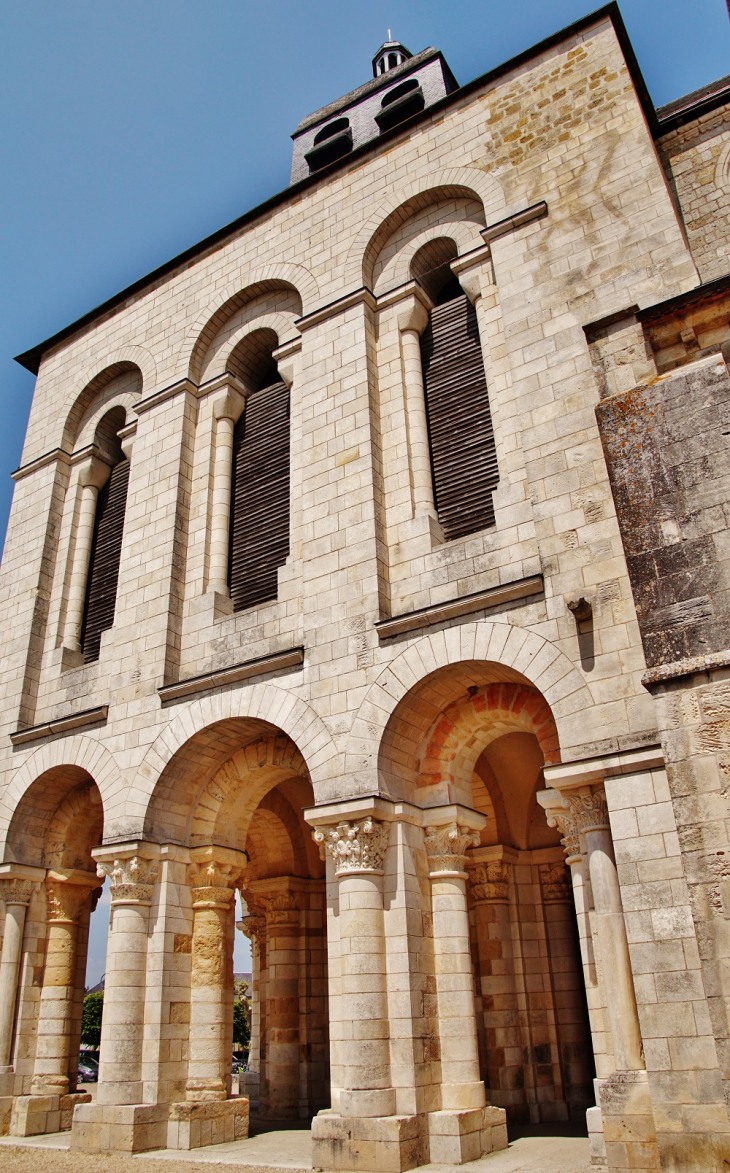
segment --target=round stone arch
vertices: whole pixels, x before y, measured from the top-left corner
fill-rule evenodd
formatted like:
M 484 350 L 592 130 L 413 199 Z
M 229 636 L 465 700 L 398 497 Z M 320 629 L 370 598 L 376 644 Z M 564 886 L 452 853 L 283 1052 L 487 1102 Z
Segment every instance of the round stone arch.
M 303 316 L 315 307 L 320 297 L 318 284 L 309 270 L 300 265 L 286 263 L 242 270 L 238 278 L 220 290 L 212 300 L 208 302 L 188 327 L 179 351 L 176 369 L 185 373 L 193 382 L 198 383 L 200 365 L 210 343 L 226 319 L 250 301 L 266 292 L 289 288 L 299 295 Z
M 420 180 L 398 186 L 369 216 L 353 239 L 345 265 L 345 288 L 353 288 L 364 284 L 371 289 L 375 258 L 390 235 L 409 217 L 430 203 L 454 197 L 466 197 L 481 201 L 487 224 L 499 218 L 506 206 L 502 188 L 494 177 L 476 168 L 452 168 L 434 171 Z
M 451 800 L 471 805 L 471 779 L 478 758 L 492 742 L 509 733 L 523 732 L 535 735 L 546 765 L 560 762 L 560 747 L 555 721 L 549 706 L 540 692 L 532 686 L 509 682 L 500 682 L 480 686 L 470 686 L 466 694 L 446 705 L 431 726 L 417 768 L 419 790 L 446 786 Z
M 453 219 L 433 224 L 414 234 L 374 277 L 374 291 L 377 297 L 411 280 L 411 261 L 424 245 L 438 239 L 448 239 L 454 242 L 459 256 L 481 246 L 483 242 L 474 221 Z
M 564 757 L 568 748 L 591 740 L 591 715 L 595 702 L 589 687 L 567 656 L 551 642 L 530 629 L 518 627 L 504 620 L 480 620 L 422 635 L 403 649 L 384 670 L 366 693 L 354 721 L 346 752 L 345 766 L 350 784 L 362 793 L 377 793 L 382 788 L 390 788 L 381 770 L 381 754 L 388 725 L 398 705 L 427 678 L 440 671 L 461 666 L 470 670 L 476 685 L 505 682 L 530 684 L 544 697 L 554 719 Z M 442 708 L 457 697 L 444 688 Z M 435 707 L 433 713 L 434 720 L 439 710 Z
M 244 821 L 246 831 L 255 811 L 262 799 L 282 780 L 297 775 L 309 782 L 309 774 L 304 757 L 291 739 L 283 734 L 274 734 L 262 738 L 234 752 L 213 775 L 199 796 L 190 821 L 190 847 L 213 843 L 236 848 L 237 843 L 228 839 L 240 818 Z M 242 782 L 249 784 L 241 795 Z
M 249 335 L 257 331 L 265 329 L 273 331 L 278 340 L 278 345 L 298 336 L 294 323 L 295 315 L 283 312 L 254 313 L 226 338 L 224 342 L 212 357 L 204 359 L 201 374 L 206 382 L 224 373 L 228 368 L 229 360 L 240 343 Z
M 268 681 L 245 691 L 234 690 L 205 697 L 191 703 L 178 713 L 149 749 L 139 769 L 132 789 L 135 801 L 142 807 L 138 835 L 182 841 L 187 837 L 186 827 L 198 794 L 222 763 L 240 747 L 242 735 L 253 741 L 283 733 L 293 742 L 308 770 L 316 802 L 321 803 L 337 796 L 337 782 L 341 774 L 341 758 L 324 723 L 305 701 Z M 183 751 L 199 745 L 201 750 L 201 771 L 208 763 L 209 773 L 196 793 L 180 794 L 175 765 Z M 213 733 L 218 753 L 208 752 L 205 742 Z
M 0 858 L 4 858 L 9 827 L 21 801 L 35 781 L 45 774 L 57 774 L 64 770 L 73 773 L 76 781 L 86 774 L 95 782 L 101 796 L 106 837 L 114 819 L 114 810 L 126 810 L 124 777 L 107 747 L 87 736 L 77 735 L 72 737 L 49 742 L 38 748 L 28 756 L 11 779 L 0 803 Z
M 64 420 L 61 447 L 70 452 L 74 446 L 83 417 L 95 399 L 103 390 L 105 386 L 119 375 L 137 369 L 141 378 L 142 388 L 138 399 L 155 388 L 157 378 L 156 367 L 152 354 L 143 347 L 128 345 L 88 365 L 82 375 L 77 379 L 60 412 L 60 418 Z

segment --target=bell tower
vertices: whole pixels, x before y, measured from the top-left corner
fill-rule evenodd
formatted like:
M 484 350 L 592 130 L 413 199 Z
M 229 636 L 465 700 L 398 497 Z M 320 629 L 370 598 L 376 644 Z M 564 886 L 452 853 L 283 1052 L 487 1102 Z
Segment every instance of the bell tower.
M 411 58 L 412 54 L 401 42 L 392 39 L 389 28 L 387 41 L 378 49 L 372 61 L 373 76 L 377 78 L 402 64 Z

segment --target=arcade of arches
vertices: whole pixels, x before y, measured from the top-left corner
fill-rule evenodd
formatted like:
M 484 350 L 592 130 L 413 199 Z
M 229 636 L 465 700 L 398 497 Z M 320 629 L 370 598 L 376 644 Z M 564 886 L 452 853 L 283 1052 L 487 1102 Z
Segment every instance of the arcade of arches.
M 544 766 L 560 761 L 555 723 L 545 698 L 513 671 L 477 663 L 435 672 L 410 691 L 393 712 L 379 748 L 380 794 L 317 805 L 307 764 L 291 737 L 261 719 L 229 718 L 194 735 L 166 764 L 148 805 L 143 836 L 131 842 L 104 844 L 102 798 L 90 774 L 71 764 L 45 772 L 25 793 L 10 824 L 1 884 L 5 909 L 0 996 L 2 1106 L 6 1129 L 20 1135 L 72 1127 L 72 1147 L 83 1149 L 189 1148 L 247 1135 L 249 1109 L 268 1120 L 314 1119 L 315 1166 L 403 1169 L 432 1160 L 462 1162 L 506 1145 L 506 1123 L 578 1121 L 594 1103 L 593 1078 L 612 1071 L 620 1039 L 604 1019 L 611 998 L 595 962 L 601 950 L 589 879 L 589 831 L 607 827 L 600 791 L 580 790 L 581 809 L 599 812 L 580 836 L 559 791 L 544 791 Z M 97 1102 L 75 1088 L 89 916 L 105 878 L 111 886 L 111 906 Z M 253 942 L 252 1055 L 238 1095 L 232 1095 L 233 951 L 237 889 L 245 912 L 237 927 Z

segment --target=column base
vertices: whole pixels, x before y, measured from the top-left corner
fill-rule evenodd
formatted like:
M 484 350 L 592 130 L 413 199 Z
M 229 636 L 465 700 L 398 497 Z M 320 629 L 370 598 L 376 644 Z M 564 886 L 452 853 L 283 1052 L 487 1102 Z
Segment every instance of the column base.
M 71 1130 L 75 1105 L 91 1103 L 92 1096 L 88 1093 L 70 1093 L 63 1095 L 30 1095 L 14 1097 L 8 1135 L 24 1137 Z
M 599 1093 L 607 1166 L 610 1171 L 628 1169 L 657 1170 L 661 1168 L 655 1128 L 655 1124 L 646 1071 L 614 1072 L 601 1082 Z
M 178 1102 L 170 1105 L 167 1129 L 167 1149 L 186 1150 L 248 1138 L 249 1124 L 249 1101 L 244 1096 L 223 1101 Z
M 155 1104 L 117 1105 L 92 1103 L 79 1105 L 74 1114 L 71 1135 L 71 1151 L 102 1152 L 117 1151 L 131 1153 L 166 1147 L 170 1104 Z
M 601 1166 L 606 1166 L 606 1151 L 601 1112 L 600 1107 L 594 1106 L 586 1110 L 586 1120 L 590 1146 L 590 1159 L 592 1165 Z
M 423 1115 L 378 1117 L 343 1117 L 327 1109 L 312 1120 L 312 1163 L 314 1169 L 369 1171 L 376 1173 L 400 1173 L 428 1162 L 427 1121 Z
M 460 1164 L 475 1160 L 494 1151 L 506 1149 L 508 1142 L 505 1110 L 492 1105 L 480 1108 L 460 1110 L 445 1110 L 428 1113 L 430 1162 L 440 1164 Z

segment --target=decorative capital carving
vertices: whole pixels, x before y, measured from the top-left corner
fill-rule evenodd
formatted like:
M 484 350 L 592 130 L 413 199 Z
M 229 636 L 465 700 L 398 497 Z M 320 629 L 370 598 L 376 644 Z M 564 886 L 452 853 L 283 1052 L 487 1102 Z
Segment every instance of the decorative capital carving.
M 551 807 L 546 810 L 547 825 L 553 828 L 557 827 L 562 835 L 561 841 L 566 855 L 568 863 L 576 862 L 581 859 L 581 853 L 578 828 L 574 820 L 566 810 L 562 810 Z
M 143 904 L 151 902 L 153 888 L 159 876 L 159 866 L 157 860 L 150 860 L 137 856 L 97 863 L 97 876 L 102 879 L 109 878 L 110 882 L 112 904 Z
M 47 879 L 46 884 L 47 910 L 47 918 L 49 922 L 63 922 L 72 923 L 77 920 L 82 907 L 89 895 L 90 887 L 61 880 Z
M 544 863 L 539 865 L 539 877 L 544 902 L 553 903 L 572 902 L 572 888 L 569 876 L 566 870 L 566 865 L 562 860 L 551 863 Z
M 383 859 L 389 840 L 390 824 L 378 822 L 369 817 L 353 823 L 342 822 L 335 827 L 317 829 L 313 831 L 313 838 L 320 848 L 320 856 L 323 860 L 327 852 L 333 860 L 336 876 L 359 872 L 383 872 Z
M 496 859 L 469 866 L 468 873 L 471 899 L 476 903 L 491 901 L 506 902 L 509 898 L 509 887 L 510 865 L 503 860 Z
M 266 920 L 265 916 L 259 914 L 246 916 L 237 924 L 244 935 L 250 940 L 257 943 L 265 936 L 266 930 Z
M 599 788 L 578 793 L 570 793 L 566 796 L 572 817 L 579 832 L 584 833 L 594 830 L 610 829 L 606 797 L 603 789 Z
M 468 848 L 478 846 L 480 841 L 479 832 L 462 824 L 454 822 L 440 827 L 427 827 L 425 833 L 425 846 L 431 874 L 440 873 L 465 872 L 467 859 L 466 852 Z
M 299 915 L 302 905 L 302 898 L 299 893 L 281 892 L 267 896 L 262 896 L 266 911 L 266 926 L 290 923 L 298 923 Z
M 217 854 L 214 849 L 207 852 L 204 857 L 193 861 L 189 866 L 188 872 L 194 906 L 208 905 L 212 904 L 229 906 L 235 894 L 235 889 L 244 869 L 242 865 L 231 861 L 223 853 Z
M 33 882 L 27 879 L 11 878 L 6 879 L 4 878 L 0 880 L 0 891 L 6 906 L 11 904 L 27 906 L 30 901 L 33 889 Z

